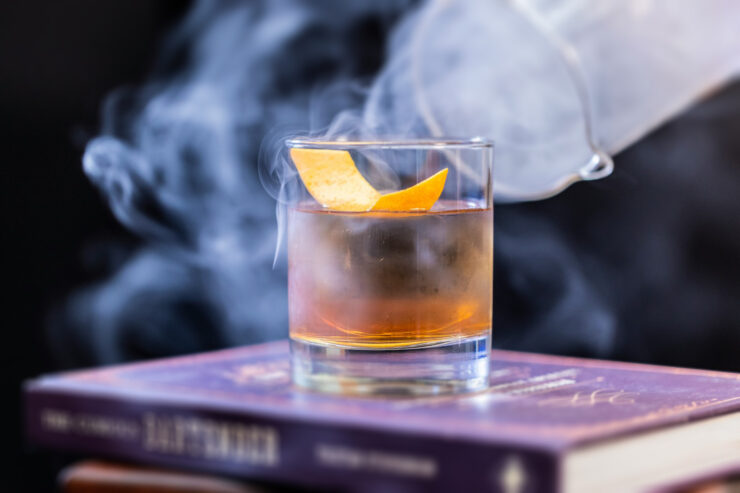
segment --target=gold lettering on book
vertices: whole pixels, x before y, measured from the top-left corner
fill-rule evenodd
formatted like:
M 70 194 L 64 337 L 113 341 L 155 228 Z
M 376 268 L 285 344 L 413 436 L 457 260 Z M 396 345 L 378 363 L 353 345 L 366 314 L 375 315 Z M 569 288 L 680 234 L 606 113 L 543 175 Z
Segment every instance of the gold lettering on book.
M 236 366 L 227 371 L 221 373 L 220 375 L 237 385 L 261 384 L 272 385 L 290 381 L 290 367 L 288 362 L 282 361 L 264 363 L 260 365 L 242 365 Z
M 174 415 L 164 415 L 148 413 L 143 416 L 143 447 L 147 451 L 215 460 L 223 460 L 256 465 L 273 466 L 279 462 L 279 436 L 277 430 L 271 427 L 262 425 L 249 425 L 197 417 Z
M 523 379 L 519 379 L 490 386 L 487 391 L 490 393 L 500 393 L 514 395 L 532 393 L 542 390 L 551 390 L 552 388 L 575 384 L 578 369 L 570 368 L 564 370 L 531 376 Z
M 371 471 L 377 473 L 430 479 L 436 477 L 438 468 L 437 463 L 433 458 L 403 453 L 360 449 L 352 447 L 321 443 L 314 448 L 314 457 L 318 464 L 327 467 L 360 471 Z
M 630 405 L 635 403 L 635 399 L 639 394 L 635 392 L 627 392 L 623 390 L 617 390 L 600 389 L 589 392 L 580 391 L 568 396 L 556 397 L 540 401 L 538 406 L 565 407 L 575 407 L 594 406 L 598 404 L 621 405 Z
M 49 431 L 57 433 L 66 433 L 99 438 L 111 438 L 130 441 L 137 439 L 140 431 L 138 424 L 135 420 L 89 413 L 76 413 L 53 409 L 43 409 L 40 418 L 42 427 Z
M 475 393 L 463 398 L 456 395 L 451 396 L 447 395 L 403 400 L 393 403 L 393 407 L 400 410 L 421 407 L 429 407 L 445 405 L 452 403 L 461 408 L 470 407 L 481 409 L 486 409 L 493 403 L 503 398 L 520 397 L 530 395 L 539 395 L 569 387 L 581 384 L 577 379 L 579 371 L 576 367 L 537 375 L 529 375 L 529 368 L 509 367 L 492 373 L 498 378 L 505 376 L 517 376 L 518 378 L 490 385 L 484 392 Z
M 509 456 L 501 470 L 498 477 L 498 483 L 504 493 L 522 493 L 526 485 L 527 481 L 526 473 L 520 458 L 516 456 Z
M 60 410 L 52 409 L 44 409 L 41 413 L 41 423 L 42 427 L 50 431 L 64 433 L 70 431 L 72 424 L 72 419 L 69 413 Z

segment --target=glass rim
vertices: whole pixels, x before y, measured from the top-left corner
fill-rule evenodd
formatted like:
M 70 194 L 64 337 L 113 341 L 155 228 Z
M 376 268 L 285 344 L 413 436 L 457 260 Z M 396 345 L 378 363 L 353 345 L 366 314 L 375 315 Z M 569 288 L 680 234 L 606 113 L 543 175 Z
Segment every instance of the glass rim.
M 438 149 L 480 149 L 493 148 L 494 144 L 492 140 L 483 137 L 463 138 L 436 138 L 402 139 L 393 138 L 385 139 L 381 138 L 370 140 L 343 140 L 307 137 L 293 137 L 285 141 L 286 146 L 290 148 L 329 149 L 343 150 L 354 149 L 425 149 L 429 150 Z

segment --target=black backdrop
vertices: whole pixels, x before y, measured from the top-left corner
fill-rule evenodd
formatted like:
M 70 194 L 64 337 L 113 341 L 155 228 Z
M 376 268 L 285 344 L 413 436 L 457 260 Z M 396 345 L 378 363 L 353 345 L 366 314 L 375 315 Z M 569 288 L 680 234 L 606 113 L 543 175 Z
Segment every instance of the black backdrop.
M 0 157 L 2 173 L 4 289 L 3 302 L 3 403 L 5 428 L 9 437 L 2 442 L 11 462 L 3 461 L 2 491 L 51 491 L 53 468 L 47 455 L 29 455 L 22 440 L 20 386 L 23 379 L 56 369 L 46 345 L 45 322 L 54 303 L 75 287 L 90 281 L 90 271 L 83 266 L 83 249 L 98 241 L 135 242 L 118 224 L 81 171 L 81 157 L 85 141 L 97 132 L 99 105 L 105 94 L 121 84 L 136 83 L 147 73 L 162 32 L 186 10 L 187 2 L 134 0 L 122 2 L 85 0 L 0 2 Z

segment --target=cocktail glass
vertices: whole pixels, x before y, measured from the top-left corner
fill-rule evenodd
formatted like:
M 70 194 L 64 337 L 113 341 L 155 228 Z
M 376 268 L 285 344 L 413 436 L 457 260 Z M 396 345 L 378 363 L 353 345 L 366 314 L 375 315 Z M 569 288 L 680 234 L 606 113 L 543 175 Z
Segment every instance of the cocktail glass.
M 492 143 L 483 139 L 463 140 L 377 141 L 348 142 L 305 139 L 288 140 L 287 149 L 347 150 L 363 177 L 382 194 L 412 186 L 446 168 L 448 172 L 441 195 L 430 210 L 378 211 L 336 211 L 321 205 L 301 186 L 302 197 L 287 208 L 289 309 L 292 371 L 295 384 L 314 390 L 355 394 L 380 394 L 421 395 L 475 391 L 487 386 L 491 332 L 493 253 Z

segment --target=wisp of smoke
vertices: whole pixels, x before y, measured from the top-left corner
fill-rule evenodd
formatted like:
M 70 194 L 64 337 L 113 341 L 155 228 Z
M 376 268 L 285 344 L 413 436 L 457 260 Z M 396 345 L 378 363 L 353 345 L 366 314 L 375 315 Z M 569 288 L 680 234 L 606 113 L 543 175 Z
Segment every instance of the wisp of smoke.
M 79 354 L 66 350 L 58 355 L 65 364 L 103 363 L 275 339 L 287 335 L 286 272 L 284 262 L 271 265 L 277 234 L 273 202 L 261 186 L 256 165 L 261 140 L 269 130 L 324 125 L 348 103 L 336 94 L 323 94 L 339 81 L 361 79 L 376 70 L 382 44 L 367 45 L 368 38 L 383 40 L 383 31 L 408 6 L 408 2 L 305 2 L 292 0 L 254 2 L 197 2 L 164 44 L 161 57 L 149 83 L 141 87 L 116 91 L 105 102 L 101 135 L 88 144 L 83 161 L 85 173 L 101 191 L 118 220 L 146 241 L 110 278 L 73 296 L 51 336 L 65 341 L 64 348 L 76 347 Z
M 600 177 L 610 173 L 609 161 L 597 159 L 604 135 L 593 132 L 591 116 L 610 115 L 608 102 L 636 95 L 628 92 L 587 93 L 585 81 L 598 90 L 606 64 L 590 51 L 584 67 L 559 41 L 589 46 L 589 35 L 600 32 L 601 48 L 618 46 L 635 15 L 644 21 L 638 33 L 652 37 L 661 18 L 669 24 L 687 19 L 667 16 L 665 8 L 638 10 L 651 2 L 609 2 L 609 6 L 588 11 L 581 0 L 547 3 L 502 0 L 428 1 L 411 10 L 413 2 L 400 0 L 337 2 L 289 0 L 218 2 L 198 1 L 162 47 L 161 58 L 149 82 L 138 88 L 114 92 L 104 106 L 102 134 L 88 144 L 83 161 L 85 173 L 101 191 L 118 220 L 145 242 L 110 278 L 73 296 L 54 336 L 72 336 L 81 353 L 67 362 L 101 363 L 279 338 L 287 333 L 286 267 L 273 248 L 280 236 L 274 213 L 296 196 L 297 178 L 284 156 L 283 139 L 293 131 L 335 139 L 376 137 L 481 136 L 498 140 L 495 177 L 498 197 L 529 198 L 546 196 L 580 177 Z M 555 230 L 535 223 L 532 234 L 517 228 L 497 230 L 497 261 L 542 266 L 542 272 L 529 274 L 547 279 L 553 300 L 539 320 L 529 321 L 532 335 L 551 327 L 549 340 L 559 339 L 564 347 L 585 346 L 585 353 L 604 355 L 614 336 L 613 314 L 589 285 Z M 669 108 L 651 108 L 653 119 L 638 130 L 623 124 L 633 140 L 696 96 L 697 86 L 687 84 Z M 620 54 L 626 80 L 630 70 L 651 76 L 648 69 L 676 63 L 661 51 L 651 65 L 635 66 L 633 53 Z M 668 38 L 637 38 L 634 46 L 659 46 Z M 383 53 L 387 27 L 404 14 Z M 712 81 L 720 83 L 735 66 L 730 62 Z M 575 313 L 580 313 L 570 335 L 562 331 Z M 668 43 L 669 55 L 681 54 L 684 45 Z M 694 47 L 704 38 L 694 29 L 689 45 Z M 645 87 L 640 78 L 634 86 L 620 84 L 616 89 Z M 665 71 L 666 80 L 675 81 L 675 73 Z M 604 14 L 618 22 L 603 23 Z M 528 247 L 535 236 L 539 247 Z

